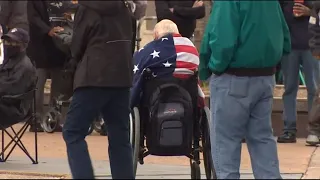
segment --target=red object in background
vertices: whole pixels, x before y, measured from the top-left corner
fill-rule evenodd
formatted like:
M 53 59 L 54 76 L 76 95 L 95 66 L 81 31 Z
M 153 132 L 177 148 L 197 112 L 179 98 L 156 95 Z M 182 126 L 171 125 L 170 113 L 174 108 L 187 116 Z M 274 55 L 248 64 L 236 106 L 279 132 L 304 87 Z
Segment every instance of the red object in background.
M 295 17 L 298 17 L 302 15 L 300 14 L 299 14 L 293 7 L 293 13 Z M 294 3 L 297 3 L 304 4 L 304 0 L 294 0 Z M 295 6 L 295 5 L 294 4 L 294 6 Z

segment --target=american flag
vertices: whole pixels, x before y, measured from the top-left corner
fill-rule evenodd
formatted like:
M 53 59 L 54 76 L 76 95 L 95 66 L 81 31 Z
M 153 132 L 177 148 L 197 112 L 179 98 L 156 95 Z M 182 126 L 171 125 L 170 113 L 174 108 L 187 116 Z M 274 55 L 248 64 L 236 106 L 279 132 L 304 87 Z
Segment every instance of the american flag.
M 183 79 L 187 78 L 191 76 L 198 70 L 199 62 L 199 55 L 197 50 L 193 43 L 187 38 L 183 37 L 178 34 L 170 34 L 159 39 L 151 42 L 141 49 L 134 54 L 134 69 L 133 86 L 131 90 L 131 97 L 130 101 L 131 107 L 133 107 L 139 104 L 143 83 L 143 74 L 146 69 L 150 69 L 154 77 L 159 78 L 170 77 L 174 77 Z M 204 107 L 204 99 L 205 97 L 203 91 L 198 84 L 198 103 L 199 107 Z

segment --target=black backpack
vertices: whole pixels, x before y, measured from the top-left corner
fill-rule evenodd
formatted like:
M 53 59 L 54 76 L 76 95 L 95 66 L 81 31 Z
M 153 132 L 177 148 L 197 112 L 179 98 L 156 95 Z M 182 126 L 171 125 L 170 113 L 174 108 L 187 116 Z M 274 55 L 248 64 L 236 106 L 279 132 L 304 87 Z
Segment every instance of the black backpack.
M 189 155 L 192 149 L 193 125 L 193 109 L 192 100 L 190 94 L 182 87 L 176 84 L 162 84 L 151 94 L 149 104 L 149 121 L 146 125 L 146 139 L 147 147 L 149 151 L 152 155 L 167 156 L 174 156 Z

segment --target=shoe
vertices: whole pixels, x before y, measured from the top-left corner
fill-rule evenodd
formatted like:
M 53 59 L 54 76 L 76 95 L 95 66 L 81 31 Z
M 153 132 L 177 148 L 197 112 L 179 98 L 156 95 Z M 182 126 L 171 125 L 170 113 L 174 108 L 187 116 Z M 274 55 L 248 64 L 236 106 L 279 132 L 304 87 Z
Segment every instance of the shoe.
M 296 143 L 296 134 L 294 133 L 289 132 L 285 132 L 280 136 L 278 137 L 277 142 L 280 143 Z
M 35 132 L 37 129 L 37 132 L 44 132 L 44 131 L 40 124 L 38 123 L 37 122 L 36 126 L 32 125 L 30 127 L 29 132 Z
M 315 146 L 319 144 L 320 144 L 320 141 L 318 136 L 314 135 L 310 135 L 312 134 L 308 135 L 306 142 L 308 145 Z

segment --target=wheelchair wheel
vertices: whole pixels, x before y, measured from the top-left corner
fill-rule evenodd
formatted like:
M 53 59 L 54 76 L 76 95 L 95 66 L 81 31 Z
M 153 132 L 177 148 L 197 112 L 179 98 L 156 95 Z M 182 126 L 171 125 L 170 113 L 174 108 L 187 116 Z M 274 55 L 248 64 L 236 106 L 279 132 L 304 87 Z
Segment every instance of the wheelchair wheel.
M 62 115 L 61 114 L 61 113 L 56 110 L 57 109 L 51 108 L 45 115 L 42 120 L 41 125 L 44 131 L 48 133 L 53 133 L 59 124 L 61 120 Z
M 195 162 L 192 162 L 192 160 L 190 160 L 191 166 L 191 179 L 201 179 L 201 176 L 200 165 Z
M 104 118 L 103 120 L 102 116 L 100 116 L 96 119 L 95 119 L 92 126 L 93 126 L 93 131 L 94 129 L 97 133 L 101 133 L 103 129 L 102 126 L 104 123 Z
M 205 170 L 206 178 L 209 179 L 217 179 L 216 174 L 213 163 L 211 151 L 210 132 L 210 119 L 211 121 L 210 111 L 208 107 L 205 107 L 203 111 L 205 111 L 202 113 L 206 116 L 203 116 L 201 121 L 202 125 L 202 138 L 201 138 L 203 150 L 203 158 Z
M 138 161 L 139 161 L 140 147 L 140 116 L 139 111 L 137 107 L 134 107 L 132 112 L 130 115 L 130 125 L 129 123 L 130 129 L 130 141 L 132 146 L 133 152 L 133 161 L 134 173 L 136 176 Z

